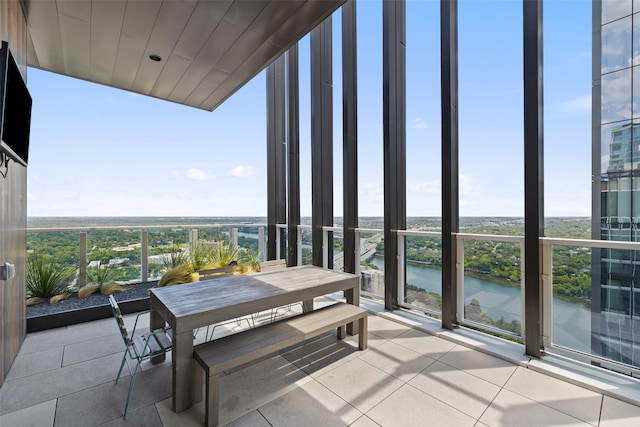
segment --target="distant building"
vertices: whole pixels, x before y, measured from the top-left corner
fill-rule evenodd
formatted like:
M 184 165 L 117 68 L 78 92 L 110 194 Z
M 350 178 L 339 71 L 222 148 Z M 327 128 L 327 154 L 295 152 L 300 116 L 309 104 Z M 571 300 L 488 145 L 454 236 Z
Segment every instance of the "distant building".
M 594 185 L 593 234 L 594 239 L 621 241 L 640 241 L 640 121 L 634 122 L 640 118 L 640 45 L 636 42 L 640 36 L 640 8 L 630 0 L 601 1 L 602 8 L 594 17 L 594 33 L 601 33 L 601 45 L 593 44 L 594 77 L 593 120 L 600 130 L 593 133 L 593 181 Z M 593 254 L 591 297 L 592 305 L 592 352 L 605 358 L 631 365 L 640 366 L 640 251 L 613 249 L 604 249 Z

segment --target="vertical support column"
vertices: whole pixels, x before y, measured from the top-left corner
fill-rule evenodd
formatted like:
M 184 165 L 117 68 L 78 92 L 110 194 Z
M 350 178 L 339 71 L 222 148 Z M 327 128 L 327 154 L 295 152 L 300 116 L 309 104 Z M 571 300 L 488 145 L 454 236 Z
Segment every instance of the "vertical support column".
M 356 250 L 356 234 L 355 229 L 358 225 L 358 163 L 357 130 L 357 55 L 356 0 L 349 0 L 342 7 L 342 71 L 343 103 L 343 200 L 344 272 L 355 273 L 357 264 L 359 264 L 360 254 Z
M 148 282 L 148 270 L 149 272 L 148 265 L 148 230 L 144 229 L 146 230 L 141 230 L 141 279 L 143 283 Z
M 288 117 L 288 178 L 289 182 L 288 191 L 288 218 L 287 222 L 288 226 L 288 265 L 291 266 L 301 265 L 302 259 L 298 254 L 299 238 L 298 227 L 300 224 L 300 185 L 299 150 L 299 93 L 298 44 L 291 47 L 287 53 L 287 67 L 288 107 L 287 111 Z
M 523 0 L 524 82 L 524 160 L 525 178 L 525 290 L 525 349 L 527 355 L 539 358 L 542 352 L 542 263 L 540 238 L 544 236 L 543 147 L 543 16 L 542 0 Z
M 87 231 L 81 231 L 79 238 L 79 276 L 78 281 L 79 286 L 84 286 L 87 282 L 87 265 L 88 267 L 87 258 Z
M 457 317 L 457 291 L 458 287 L 457 252 L 457 239 L 455 233 L 459 232 L 458 132 L 458 15 L 457 0 L 441 0 L 441 114 L 442 136 L 442 275 L 442 328 L 452 329 L 461 321 Z
M 406 56 L 405 25 L 406 19 L 405 0 L 383 1 L 383 104 L 384 152 L 384 240 L 385 262 L 385 309 L 392 310 L 398 307 L 398 295 L 397 230 L 406 228 L 406 88 Z
M 267 67 L 267 169 L 267 198 L 268 203 L 267 216 L 267 259 L 284 258 L 285 247 L 281 245 L 281 253 L 276 257 L 276 233 L 280 233 L 280 239 L 284 241 L 284 229 L 277 229 L 276 224 L 286 223 L 286 129 L 285 102 L 285 59 L 283 55 Z
M 328 251 L 333 245 L 332 237 L 328 239 L 327 246 L 323 248 L 323 226 L 333 226 L 333 139 L 332 60 L 332 18 L 328 18 L 311 31 L 310 43 L 311 47 L 311 106 L 312 116 L 311 120 L 312 192 L 312 265 L 323 266 L 323 251 Z M 332 258 L 327 266 L 332 269 Z

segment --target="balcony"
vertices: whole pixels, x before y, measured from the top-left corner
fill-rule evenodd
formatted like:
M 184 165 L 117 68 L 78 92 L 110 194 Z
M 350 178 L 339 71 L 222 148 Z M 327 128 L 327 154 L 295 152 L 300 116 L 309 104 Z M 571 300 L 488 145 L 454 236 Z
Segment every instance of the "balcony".
M 614 374 L 607 382 L 603 376 L 589 380 L 587 375 L 560 369 L 559 365 L 528 359 L 512 343 L 481 341 L 478 334 L 442 331 L 423 317 L 405 312 L 386 314 L 374 302 L 364 301 L 370 311 L 369 350 L 357 351 L 357 340 L 350 336 L 343 342 L 336 341 L 334 334 L 329 334 L 278 355 L 229 373 L 221 381 L 221 425 L 246 426 L 322 425 L 387 426 L 437 425 L 457 426 L 634 425 L 640 422 L 639 389 L 621 399 L 610 397 L 623 391 L 625 379 Z M 4 384 L 0 398 L 0 424 L 9 426 L 34 425 L 74 426 L 121 425 L 128 384 L 126 376 L 116 385 L 114 381 L 122 355 L 122 342 L 114 319 L 106 319 L 29 334 Z M 171 409 L 171 364 L 167 361 L 158 366 L 145 365 L 138 378 L 127 423 L 131 425 L 195 426 L 203 424 L 204 410 L 201 403 L 177 415 Z
M 591 355 L 589 319 L 579 318 L 554 293 L 554 272 L 557 276 L 568 260 L 603 249 L 636 250 L 638 243 L 542 238 L 545 281 L 543 304 L 544 333 L 546 354 L 541 360 L 524 356 L 524 325 L 522 321 L 523 287 L 491 287 L 469 274 L 468 269 L 477 270 L 470 247 L 490 251 L 495 259 L 507 259 L 515 266 L 511 274 L 516 281 L 522 281 L 523 237 L 458 233 L 458 303 L 461 327 L 444 331 L 438 319 L 442 309 L 437 305 L 440 277 L 416 276 L 412 266 L 419 262 L 410 247 L 418 246 L 437 263 L 440 233 L 411 230 L 399 231 L 400 310 L 384 311 L 384 274 L 370 269 L 377 264 L 384 271 L 384 263 L 370 257 L 383 233 L 377 228 L 358 228 L 356 252 L 362 257 L 355 270 L 362 275 L 363 304 L 370 312 L 370 349 L 360 353 L 352 337 L 342 344 L 329 335 L 230 374 L 223 381 L 222 421 L 234 425 L 294 425 L 301 424 L 372 425 L 417 425 L 431 419 L 430 425 L 449 423 L 464 425 L 546 425 L 588 423 L 594 425 L 630 425 L 640 420 L 640 387 L 637 367 Z M 24 420 L 40 420 L 47 425 L 97 425 L 120 422 L 128 381 L 113 384 L 123 347 L 114 320 L 109 318 L 29 334 L 0 394 L 0 422 L 18 426 Z M 133 424 L 170 425 L 201 425 L 204 416 L 202 404 L 178 415 L 170 409 L 170 365 L 157 366 L 147 365 L 138 382 L 129 422 Z M 186 243 L 206 239 L 204 229 L 233 241 L 252 233 L 259 248 L 264 246 L 264 225 L 258 224 L 116 227 L 118 233 L 139 233 L 141 243 L 132 245 L 142 254 L 139 278 L 150 277 L 148 259 L 156 251 L 148 233 L 174 229 Z M 28 233 L 68 232 L 78 234 L 79 259 L 87 259 L 86 249 L 92 233 L 105 233 L 109 227 L 97 229 L 31 229 Z M 341 269 L 340 243 L 324 252 L 323 266 Z M 324 227 L 324 247 L 341 239 L 342 227 Z M 300 226 L 297 237 L 299 260 L 308 241 L 308 226 Z M 475 298 L 490 315 L 475 317 L 469 302 Z M 416 297 L 408 283 L 428 291 L 429 304 Z M 281 225 L 276 250 L 288 244 L 285 225 Z M 497 322 L 492 310 L 502 314 L 504 322 Z M 253 228 L 250 233 L 237 232 L 239 228 Z M 485 306 L 486 301 L 493 302 L 494 308 Z

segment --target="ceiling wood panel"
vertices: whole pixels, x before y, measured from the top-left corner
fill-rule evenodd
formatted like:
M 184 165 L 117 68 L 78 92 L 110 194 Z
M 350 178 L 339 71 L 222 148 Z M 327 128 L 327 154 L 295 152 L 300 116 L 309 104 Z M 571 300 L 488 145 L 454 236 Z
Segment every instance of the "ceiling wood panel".
M 92 5 L 91 16 L 91 36 L 90 79 L 94 81 L 106 84 L 111 84 L 113 71 L 117 56 L 119 43 L 126 9 L 126 2 L 122 1 L 94 1 Z
M 212 110 L 341 5 L 344 0 L 69 0 L 23 0 L 29 27 L 27 59 L 30 66 L 200 108 Z M 159 55 L 163 60 L 157 63 L 149 59 L 150 54 Z
M 111 85 L 125 89 L 130 90 L 134 81 L 141 61 L 162 3 L 161 1 L 153 1 L 139 2 L 129 1 L 127 4 L 124 21 L 122 28 L 117 55 L 112 78 Z
M 157 17 L 154 27 L 139 68 L 132 89 L 137 92 L 147 94 L 151 92 L 158 78 L 177 42 L 192 14 L 197 2 L 195 1 L 184 1 L 180 2 L 164 2 Z M 149 57 L 152 53 L 161 57 L 164 61 L 158 62 L 152 61 Z

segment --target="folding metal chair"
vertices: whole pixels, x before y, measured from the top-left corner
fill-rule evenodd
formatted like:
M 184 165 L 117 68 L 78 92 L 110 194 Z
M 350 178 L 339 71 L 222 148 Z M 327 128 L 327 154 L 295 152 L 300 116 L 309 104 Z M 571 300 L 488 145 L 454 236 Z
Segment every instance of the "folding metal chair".
M 132 332 L 129 334 L 125 326 L 124 320 L 119 307 L 113 295 L 109 295 L 109 300 L 121 334 L 126 347 L 116 380 L 116 385 L 118 381 L 125 363 L 127 364 L 131 377 L 129 389 L 125 408 L 123 418 L 126 419 L 131 400 L 137 374 L 140 369 L 140 364 L 144 361 L 164 354 L 172 350 L 172 344 L 170 336 L 170 328 L 156 330 L 136 336 L 135 331 L 139 317 L 147 312 L 139 313 L 136 318 Z M 135 368 L 132 372 L 129 359 L 137 361 Z

